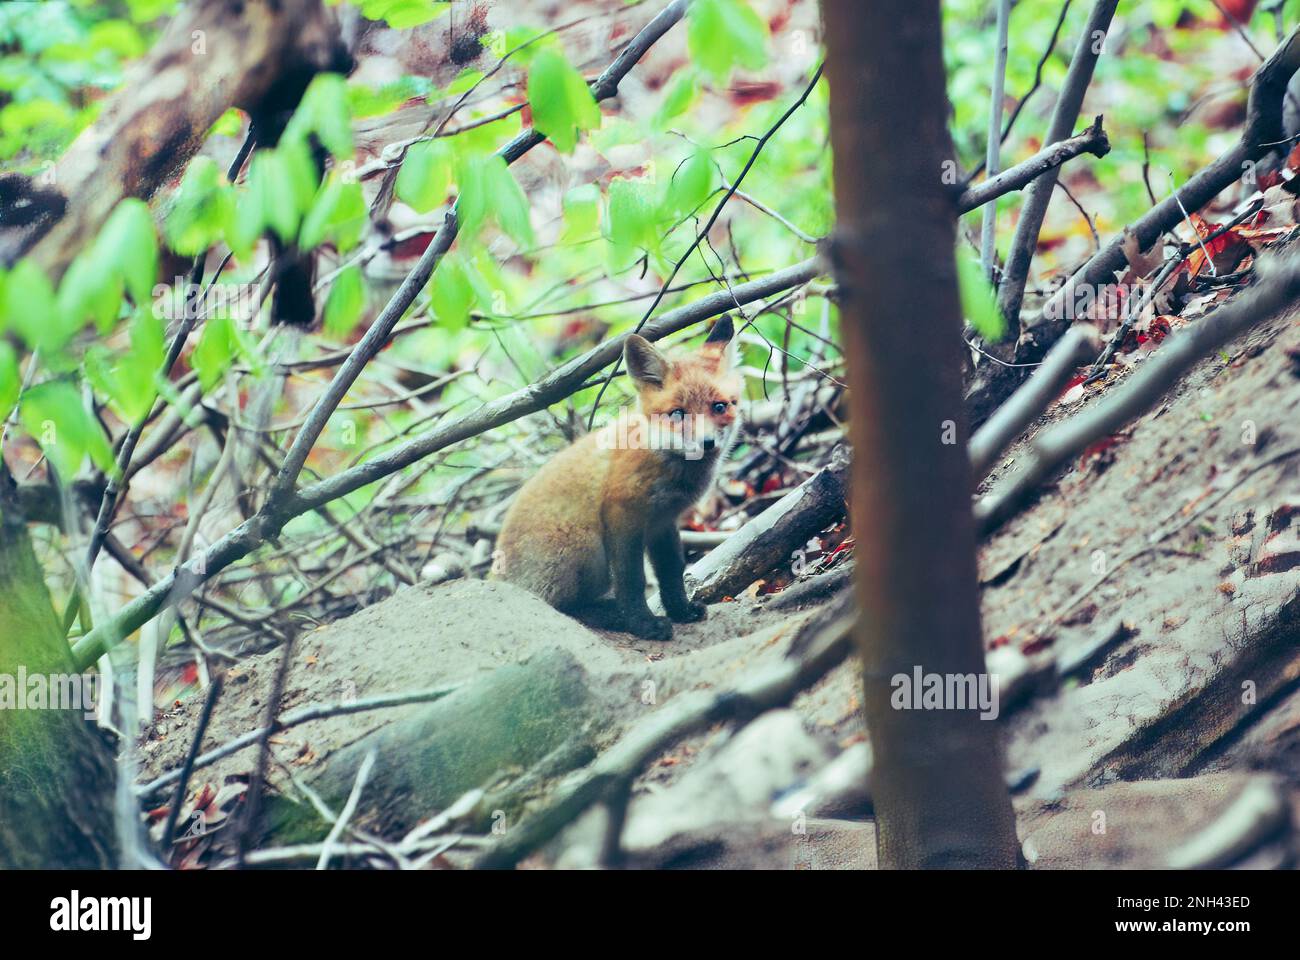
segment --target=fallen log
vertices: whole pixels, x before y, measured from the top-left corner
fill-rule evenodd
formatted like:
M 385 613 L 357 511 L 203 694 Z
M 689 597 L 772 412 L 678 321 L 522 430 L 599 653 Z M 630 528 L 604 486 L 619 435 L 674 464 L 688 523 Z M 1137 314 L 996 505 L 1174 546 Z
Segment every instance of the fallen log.
M 789 562 L 800 548 L 819 531 L 843 518 L 850 458 L 846 447 L 835 448 L 828 465 L 753 519 L 724 542 L 690 567 L 685 578 L 688 594 L 697 602 L 712 603 L 740 592 L 752 582 L 778 566 Z

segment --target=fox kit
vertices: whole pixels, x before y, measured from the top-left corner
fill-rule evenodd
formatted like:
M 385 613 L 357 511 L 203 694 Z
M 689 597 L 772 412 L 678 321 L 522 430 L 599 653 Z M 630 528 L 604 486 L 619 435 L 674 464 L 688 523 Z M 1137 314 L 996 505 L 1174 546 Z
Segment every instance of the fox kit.
M 723 316 L 715 324 L 701 350 L 693 353 L 664 355 L 639 335 L 628 336 L 624 351 L 626 367 L 639 396 L 639 409 L 580 439 L 552 459 L 522 487 L 504 519 L 492 576 L 523 586 L 559 609 L 571 609 L 600 599 L 612 584 L 622 628 L 638 636 L 658 640 L 671 639 L 672 623 L 702 620 L 707 612 L 705 605 L 688 601 L 683 584 L 684 558 L 678 530 L 679 519 L 706 491 L 738 428 L 741 377 L 734 369 L 729 346 L 734 331 L 730 318 Z M 647 605 L 643 553 L 647 553 L 657 578 L 666 618 L 653 615 Z

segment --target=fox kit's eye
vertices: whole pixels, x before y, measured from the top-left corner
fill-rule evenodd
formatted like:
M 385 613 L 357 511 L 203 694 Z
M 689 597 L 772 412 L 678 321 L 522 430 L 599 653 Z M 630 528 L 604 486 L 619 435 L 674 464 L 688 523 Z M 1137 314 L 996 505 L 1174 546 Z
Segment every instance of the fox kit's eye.
M 685 415 L 685 410 L 681 408 L 676 408 L 669 415 L 670 419 L 676 422 L 682 421 Z
M 712 408 L 715 415 L 721 415 L 726 413 L 728 408 L 728 402 L 718 401 L 713 404 Z

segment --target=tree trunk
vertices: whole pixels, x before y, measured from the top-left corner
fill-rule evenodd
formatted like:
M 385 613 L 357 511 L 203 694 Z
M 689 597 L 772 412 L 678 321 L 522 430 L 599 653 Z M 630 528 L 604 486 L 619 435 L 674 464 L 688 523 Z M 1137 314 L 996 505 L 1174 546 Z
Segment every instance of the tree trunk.
M 19 671 L 50 689 L 50 678 L 74 673 L 70 649 L 61 633 L 22 515 L 16 508 L 16 491 L 8 471 L 0 463 L 0 869 L 31 868 L 112 868 L 118 856 L 112 814 L 114 791 L 112 755 L 108 745 L 82 708 L 52 709 L 48 695 L 42 709 L 17 709 L 17 698 L 33 692 L 26 683 L 18 689 Z M 28 707 L 36 705 L 33 697 L 28 697 Z
M 1015 867 L 1019 858 L 1014 819 L 1004 781 L 999 728 L 976 708 L 895 709 L 891 702 L 916 669 L 948 678 L 983 675 L 984 663 L 977 588 L 967 429 L 961 394 L 960 314 L 954 257 L 955 203 L 942 174 L 950 157 L 939 0 L 823 0 L 838 224 L 831 254 L 842 293 L 841 312 L 850 378 L 850 434 L 854 449 L 851 508 L 856 540 L 856 585 L 861 614 L 855 637 L 864 663 L 866 716 L 876 759 L 873 791 L 878 827 L 879 863 L 886 867 Z

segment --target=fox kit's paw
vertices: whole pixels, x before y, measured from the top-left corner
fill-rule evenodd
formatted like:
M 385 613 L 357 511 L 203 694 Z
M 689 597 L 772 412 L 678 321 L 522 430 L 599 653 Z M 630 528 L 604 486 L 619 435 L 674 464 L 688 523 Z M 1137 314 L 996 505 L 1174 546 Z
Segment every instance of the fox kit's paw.
M 642 638 L 651 640 L 664 641 L 670 640 L 673 632 L 671 622 L 668 618 L 655 616 L 647 612 L 643 615 L 632 615 L 627 617 L 626 628 L 629 633 Z
M 697 622 L 706 619 L 708 612 L 706 604 L 696 602 L 685 601 L 671 606 L 666 605 L 666 612 L 673 621 L 681 623 Z

